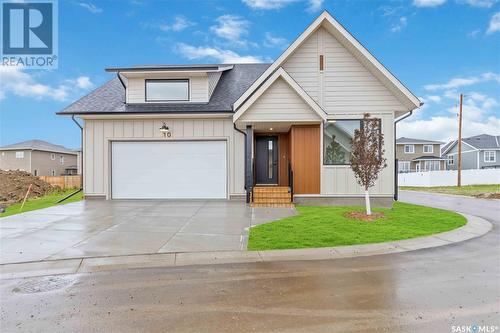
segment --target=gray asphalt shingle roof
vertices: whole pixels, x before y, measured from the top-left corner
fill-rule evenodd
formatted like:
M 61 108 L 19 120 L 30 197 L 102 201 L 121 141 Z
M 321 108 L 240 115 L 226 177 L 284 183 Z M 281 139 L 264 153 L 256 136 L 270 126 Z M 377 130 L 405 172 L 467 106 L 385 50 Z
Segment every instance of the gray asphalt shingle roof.
M 61 111 L 57 114 L 89 114 L 112 113 L 149 113 L 204 112 L 233 112 L 232 105 L 271 64 L 234 64 L 232 69 L 223 72 L 219 81 L 208 103 L 183 103 L 125 104 L 125 90 L 118 78 L 114 78 L 92 92 L 78 100 Z
M 496 149 L 500 148 L 500 135 L 496 136 L 485 134 L 479 135 L 461 139 L 462 141 L 480 150 L 491 149 Z M 450 150 L 457 142 L 457 140 L 453 140 L 445 145 L 442 149 L 442 154 L 443 154 Z
M 438 156 L 434 156 L 430 155 L 428 156 L 421 156 L 417 158 L 413 159 L 413 161 L 426 160 L 443 160 L 445 159 Z
M 399 137 L 396 141 L 397 144 L 413 144 L 411 143 L 418 144 L 424 143 L 427 144 L 443 144 L 444 142 L 439 141 L 435 141 L 423 139 L 418 139 L 402 137 L 400 139 Z
M 0 150 L 22 150 L 26 149 L 31 150 L 36 150 L 53 152 L 57 152 L 71 154 L 77 154 L 76 150 L 69 149 L 61 145 L 52 144 L 46 141 L 40 140 L 29 140 L 13 144 L 0 147 Z

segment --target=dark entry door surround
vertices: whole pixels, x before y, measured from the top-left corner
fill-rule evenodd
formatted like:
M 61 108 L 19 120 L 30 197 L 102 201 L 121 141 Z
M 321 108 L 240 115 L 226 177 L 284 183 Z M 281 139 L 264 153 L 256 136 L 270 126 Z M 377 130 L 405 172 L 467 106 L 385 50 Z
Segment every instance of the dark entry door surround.
M 278 143 L 277 136 L 257 136 L 256 139 L 255 158 L 256 170 L 256 185 L 278 185 Z

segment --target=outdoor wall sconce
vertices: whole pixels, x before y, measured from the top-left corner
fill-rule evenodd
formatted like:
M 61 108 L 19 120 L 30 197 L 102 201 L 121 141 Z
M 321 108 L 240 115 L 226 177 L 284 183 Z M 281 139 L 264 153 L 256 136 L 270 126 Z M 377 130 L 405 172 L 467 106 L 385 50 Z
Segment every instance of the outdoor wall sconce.
M 163 124 L 159 129 L 160 132 L 164 138 L 170 138 L 172 134 L 165 122 L 163 122 Z

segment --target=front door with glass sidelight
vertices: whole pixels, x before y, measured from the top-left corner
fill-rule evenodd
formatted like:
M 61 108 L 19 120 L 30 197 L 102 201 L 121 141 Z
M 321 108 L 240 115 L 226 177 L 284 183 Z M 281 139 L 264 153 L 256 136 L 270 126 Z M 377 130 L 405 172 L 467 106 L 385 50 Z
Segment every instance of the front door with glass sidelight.
M 278 185 L 278 153 L 277 136 L 257 136 L 256 141 L 255 157 L 256 165 L 256 185 Z

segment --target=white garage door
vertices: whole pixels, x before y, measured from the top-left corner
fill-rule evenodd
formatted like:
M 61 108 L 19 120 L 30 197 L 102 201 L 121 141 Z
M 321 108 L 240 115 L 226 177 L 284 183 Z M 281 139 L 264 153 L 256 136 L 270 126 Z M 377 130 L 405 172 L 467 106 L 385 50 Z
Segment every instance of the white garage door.
M 144 199 L 167 198 L 167 199 L 226 198 L 227 181 L 226 160 L 226 141 L 178 141 L 176 142 L 112 142 L 112 198 L 117 199 L 131 199 L 140 198 Z

